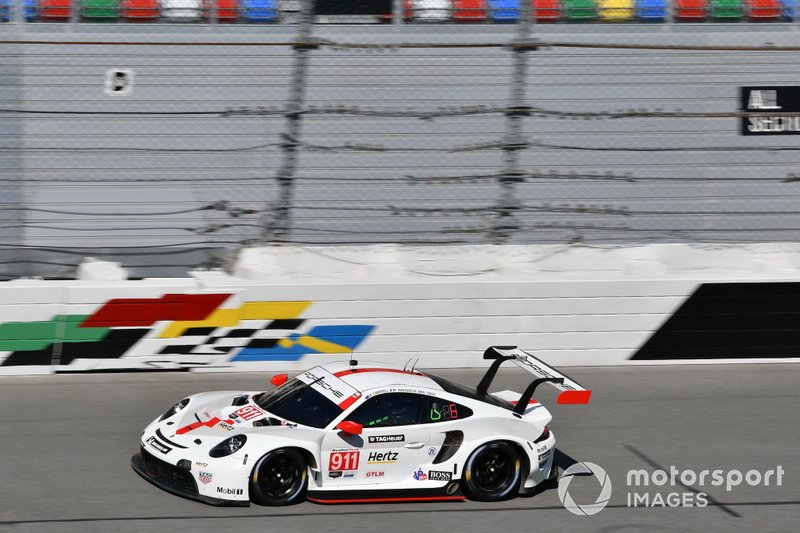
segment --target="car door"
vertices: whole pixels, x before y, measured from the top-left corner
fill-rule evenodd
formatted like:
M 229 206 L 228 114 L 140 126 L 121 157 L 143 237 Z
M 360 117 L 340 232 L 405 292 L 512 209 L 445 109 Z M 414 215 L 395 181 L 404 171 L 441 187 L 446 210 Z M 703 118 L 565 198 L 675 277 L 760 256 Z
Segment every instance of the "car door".
M 380 483 L 392 483 L 412 478 L 421 465 L 431 461 L 430 453 L 431 445 L 429 431 L 420 423 L 422 412 L 427 404 L 423 396 L 410 393 L 387 393 L 374 396 L 353 410 L 345 419 L 362 425 L 363 429 L 360 435 L 349 434 L 335 428 L 328 432 L 323 441 L 322 452 L 323 486 L 351 486 Z

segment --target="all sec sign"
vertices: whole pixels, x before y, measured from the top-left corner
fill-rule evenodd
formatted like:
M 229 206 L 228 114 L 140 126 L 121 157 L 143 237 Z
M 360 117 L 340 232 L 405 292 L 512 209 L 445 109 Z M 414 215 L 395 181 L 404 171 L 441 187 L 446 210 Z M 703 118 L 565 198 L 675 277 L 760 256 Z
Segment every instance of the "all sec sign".
M 758 87 L 741 87 L 741 110 L 749 113 L 742 117 L 741 128 L 742 135 L 800 135 L 800 86 L 760 86 Z

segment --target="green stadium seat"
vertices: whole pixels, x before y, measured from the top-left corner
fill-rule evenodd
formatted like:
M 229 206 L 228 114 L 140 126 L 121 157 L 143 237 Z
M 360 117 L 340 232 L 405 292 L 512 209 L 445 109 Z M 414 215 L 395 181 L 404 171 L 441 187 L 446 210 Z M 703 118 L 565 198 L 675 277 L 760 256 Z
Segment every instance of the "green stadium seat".
M 564 0 L 563 3 L 564 13 L 564 17 L 567 22 L 587 22 L 594 21 L 597 17 L 597 8 L 593 0 Z
M 710 10 L 711 18 L 715 20 L 726 21 L 737 21 L 743 19 L 745 11 L 742 0 L 711 0 L 710 5 Z
M 116 20 L 120 15 L 118 0 L 82 0 L 80 4 L 80 15 L 82 19 L 86 19 L 98 21 Z

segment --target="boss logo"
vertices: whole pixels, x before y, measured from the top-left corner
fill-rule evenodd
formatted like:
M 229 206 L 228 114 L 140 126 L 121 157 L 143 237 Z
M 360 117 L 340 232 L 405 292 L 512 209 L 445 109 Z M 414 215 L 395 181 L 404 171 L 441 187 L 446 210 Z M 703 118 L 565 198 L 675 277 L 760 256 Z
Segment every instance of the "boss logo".
M 428 471 L 428 479 L 432 481 L 450 481 L 452 478 L 452 473 L 445 471 Z

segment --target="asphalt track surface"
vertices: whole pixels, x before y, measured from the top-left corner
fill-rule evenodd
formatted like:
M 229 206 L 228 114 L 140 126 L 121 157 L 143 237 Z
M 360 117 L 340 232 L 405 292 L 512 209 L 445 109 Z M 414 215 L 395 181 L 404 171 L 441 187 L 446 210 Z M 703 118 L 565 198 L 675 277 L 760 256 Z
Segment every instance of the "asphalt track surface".
M 573 460 L 593 462 L 608 471 L 613 490 L 608 506 L 594 516 L 576 516 L 565 510 L 552 486 L 536 495 L 498 503 L 461 502 L 402 504 L 321 505 L 306 503 L 286 508 L 218 508 L 172 496 L 144 481 L 130 467 L 130 456 L 136 452 L 142 427 L 183 395 L 206 390 L 266 388 L 267 374 L 151 374 L 63 375 L 40 377 L 0 377 L 0 532 L 82 532 L 197 531 L 406 532 L 433 531 L 458 532 L 700 530 L 796 531 L 800 512 L 800 401 L 800 364 L 724 366 L 572 368 L 567 373 L 594 391 L 591 406 L 554 406 L 555 391 L 541 389 L 536 398 L 551 406 L 563 467 Z M 627 487 L 627 470 L 687 469 L 772 470 L 780 464 L 784 470 L 781 486 L 750 486 L 745 483 L 728 491 L 724 486 Z M 708 507 L 628 507 L 629 491 L 657 494 L 708 492 Z M 569 489 L 579 504 L 595 502 L 600 486 L 595 477 L 575 477 Z M 493 390 L 505 388 L 520 390 L 527 384 L 527 374 L 504 371 L 498 375 Z M 478 382 L 479 370 L 449 370 L 440 374 L 469 384 Z

